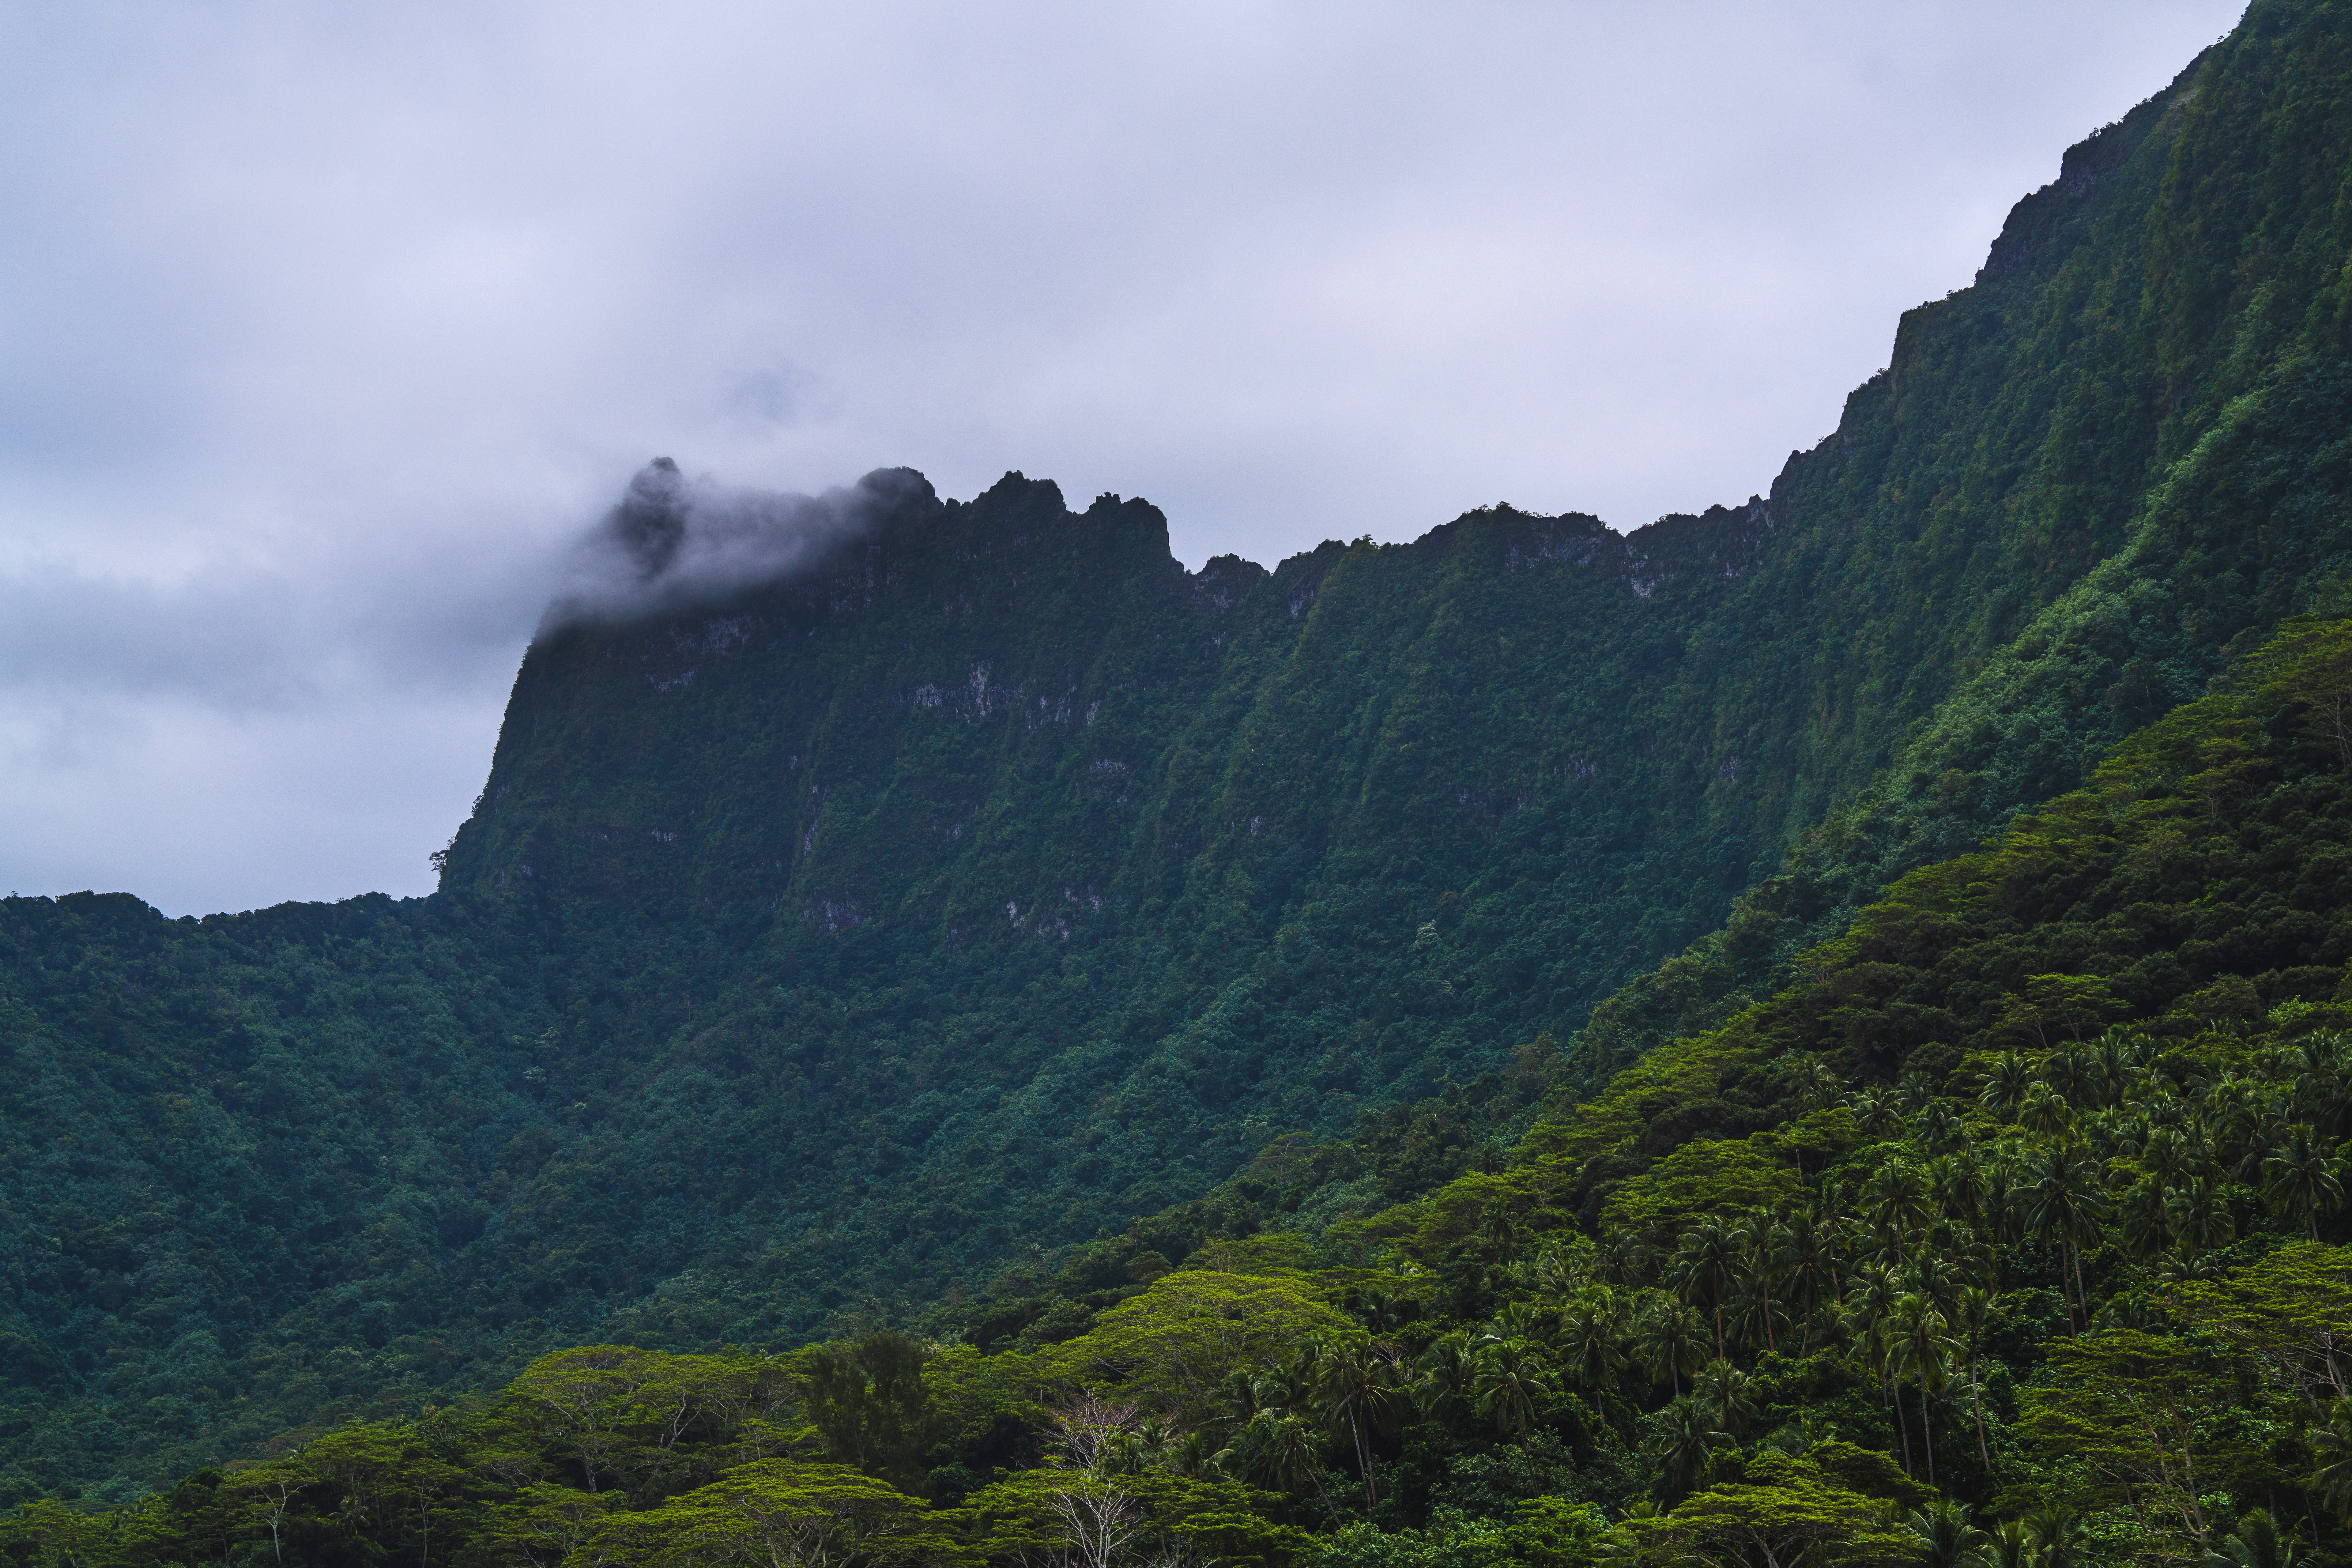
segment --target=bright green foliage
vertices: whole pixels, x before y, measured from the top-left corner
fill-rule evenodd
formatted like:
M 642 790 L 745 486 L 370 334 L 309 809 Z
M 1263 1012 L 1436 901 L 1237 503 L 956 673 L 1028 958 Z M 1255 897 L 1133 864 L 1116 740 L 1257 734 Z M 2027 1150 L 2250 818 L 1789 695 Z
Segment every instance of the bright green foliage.
M 614 1515 L 597 1531 L 584 1550 L 589 1561 L 656 1568 L 660 1565 L 750 1564 L 761 1568 L 825 1568 L 832 1564 L 949 1564 L 966 1559 L 960 1544 L 929 1517 L 923 1504 L 846 1467 L 767 1459 L 730 1470 L 717 1481 L 649 1510 Z
M 1870 1499 L 1834 1485 L 1807 1460 L 1768 1452 L 1748 1467 L 1748 1479 L 1714 1485 L 1686 1499 L 1667 1514 L 1633 1521 L 1633 1529 L 1642 1561 L 1667 1563 L 1684 1561 L 1783 1563 L 1829 1556 L 1843 1563 L 1907 1564 L 1914 1561 L 1915 1543 L 1909 1533 L 1880 1524 L 1884 1510 Z
M 1047 1382 L 1154 1394 L 1189 1411 L 1202 1408 L 1229 1373 L 1279 1357 L 1309 1335 L 1347 1327 L 1346 1318 L 1317 1300 L 1305 1280 L 1230 1275 L 1206 1270 L 1184 1270 L 1158 1278 L 1143 1292 L 1112 1308 L 1089 1332 L 1036 1354 L 1033 1362 L 1036 1376 Z

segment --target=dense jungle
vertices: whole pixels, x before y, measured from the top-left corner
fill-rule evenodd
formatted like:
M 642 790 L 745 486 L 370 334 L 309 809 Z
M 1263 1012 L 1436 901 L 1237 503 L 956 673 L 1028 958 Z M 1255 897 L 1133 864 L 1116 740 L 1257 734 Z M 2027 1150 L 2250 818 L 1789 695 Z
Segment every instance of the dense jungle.
M 674 465 L 647 467 L 604 526 L 646 593 L 633 611 L 556 608 L 525 656 L 480 800 L 441 855 L 438 892 L 169 921 L 126 893 L 0 901 L 0 1556 L 26 1564 L 1216 1563 L 1298 1565 L 2332 1563 L 2352 1558 L 2352 1416 L 2338 1340 L 2352 1330 L 2352 9 L 2334 0 L 2255 0 L 2242 24 L 2014 209 L 1972 286 L 1905 315 L 1887 366 L 1758 498 L 1619 535 L 1592 518 L 1482 507 L 1407 545 L 1333 542 L 1268 570 L 1229 556 L 1186 573 L 1151 505 L 1013 475 L 968 502 L 887 469 L 836 498 L 845 523 L 788 575 L 690 593 L 664 575 L 704 518 Z

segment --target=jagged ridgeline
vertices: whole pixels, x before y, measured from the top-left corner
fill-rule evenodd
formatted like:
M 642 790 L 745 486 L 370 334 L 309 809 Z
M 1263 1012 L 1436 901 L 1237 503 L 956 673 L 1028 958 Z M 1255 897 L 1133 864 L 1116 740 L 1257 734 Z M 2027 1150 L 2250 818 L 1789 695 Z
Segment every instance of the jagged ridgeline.
M 1528 1108 L 1722 1012 L 1892 879 L 2079 783 L 2107 745 L 2185 700 L 2290 615 L 2336 605 L 2348 548 L 2350 17 L 2333 5 L 2265 2 L 2168 89 L 2066 155 L 2058 180 L 2017 207 L 1974 286 L 1905 316 L 1888 369 L 1852 395 L 1836 430 L 1752 502 L 1616 536 L 1590 518 L 1481 510 L 1403 547 L 1331 543 L 1266 571 L 1229 557 L 1185 574 L 1150 505 L 1107 497 L 1074 513 L 1053 485 L 1013 476 L 968 503 L 893 470 L 828 503 L 836 524 L 785 576 L 556 617 L 526 656 L 480 806 L 450 845 L 438 894 L 169 922 L 124 896 L 0 905 L 8 1297 L 0 1329 L 14 1487 L 142 1486 L 299 1426 L 490 1383 L 562 1343 L 789 1345 L 849 1319 L 898 1316 L 1220 1184 L 1280 1133 L 1343 1134 L 1365 1111 L 1438 1094 Z M 1310 1229 L 1456 1176 L 1480 1152 L 1458 1141 L 1321 1193 Z M 686 524 L 684 491 L 650 474 L 619 520 L 638 543 Z

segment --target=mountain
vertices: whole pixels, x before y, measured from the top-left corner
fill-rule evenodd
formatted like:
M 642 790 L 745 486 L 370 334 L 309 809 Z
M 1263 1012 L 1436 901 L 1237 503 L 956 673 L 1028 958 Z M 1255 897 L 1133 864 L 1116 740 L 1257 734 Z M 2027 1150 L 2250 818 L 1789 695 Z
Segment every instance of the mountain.
M 481 799 L 447 849 L 436 895 L 171 921 L 121 894 L 0 903 L 6 1281 L 0 1331 L 9 1487 L 123 1498 L 290 1430 L 446 1400 L 567 1343 L 774 1346 L 937 1310 L 1013 1337 L 1076 1343 L 1105 1307 L 1041 1283 L 1093 1241 L 1241 1184 L 1280 1199 L 1307 1245 L 1367 1232 L 1393 1204 L 1530 1167 L 1621 1066 L 1708 1033 L 1812 972 L 1794 963 L 1916 868 L 1949 859 L 2084 781 L 2109 748 L 2189 700 L 2294 616 L 2347 608 L 2352 15 L 2318 0 L 2264 0 L 2167 89 L 2064 155 L 2059 179 L 2016 207 L 1973 285 L 1904 316 L 1886 370 L 1852 395 L 1834 431 L 1748 502 L 1616 535 L 1591 518 L 1481 509 L 1403 546 L 1329 543 L 1268 571 L 1229 557 L 1185 574 L 1149 504 L 1106 496 L 1074 512 L 1053 485 L 1015 475 L 961 503 L 902 469 L 867 476 L 795 571 L 763 583 L 553 617 L 525 658 Z M 611 525 L 656 578 L 692 503 L 657 468 L 641 478 Z M 1836 1058 L 1863 1085 L 1895 1079 L 1914 1049 L 1963 1050 L 1992 1001 L 1982 995 L 1883 1052 Z M 1769 1130 L 1774 1100 L 1685 1095 L 1664 1142 Z M 2318 984 L 2251 975 L 2266 1006 Z M 1257 1180 L 1299 1159 L 1310 1184 Z

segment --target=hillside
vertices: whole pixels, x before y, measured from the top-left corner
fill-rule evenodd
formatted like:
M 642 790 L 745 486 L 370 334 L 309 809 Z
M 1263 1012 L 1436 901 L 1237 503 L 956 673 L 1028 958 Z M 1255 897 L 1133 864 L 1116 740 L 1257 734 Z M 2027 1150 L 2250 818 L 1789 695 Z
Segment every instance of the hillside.
M 110 1565 L 262 1555 L 329 1565 L 436 1552 L 446 1563 L 967 1563 L 1211 1561 L 1283 1565 L 1873 1563 L 2339 1563 L 2352 1535 L 2352 1409 L 2336 1360 L 2352 1299 L 2343 1145 L 2352 1120 L 2352 619 L 2297 621 L 2220 693 L 2180 709 L 2117 746 L 2090 780 L 1969 856 L 1914 871 L 1807 963 L 1805 981 L 1621 1074 L 1604 1095 L 1532 1128 L 1506 1167 L 1319 1233 L 1242 1223 L 1170 1260 L 1179 1214 L 1081 1249 L 1057 1280 L 1093 1309 L 1050 1337 L 992 1348 L 882 1331 L 776 1355 L 587 1345 L 545 1356 L 503 1390 L 418 1418 L 351 1426 L 232 1473 L 209 1468 L 141 1507 L 93 1514 L 33 1503 L 0 1526 L 0 1551 Z M 1313 1159 L 1224 1194 L 1280 1214 L 1319 1175 Z
M 1015 475 L 964 503 L 899 470 L 863 481 L 856 531 L 794 577 L 644 619 L 552 623 L 526 656 L 480 803 L 450 845 L 436 896 L 169 922 L 122 896 L 0 904 L 8 1293 L 0 1315 L 13 1495 L 71 1488 L 121 1499 L 284 1432 L 494 1388 L 534 1355 L 570 1343 L 771 1347 L 1007 1293 L 1005 1264 L 1032 1260 L 1008 1336 L 1063 1306 L 1066 1341 L 1104 1306 L 1034 1291 L 1064 1249 L 1202 1197 L 1276 1152 L 1412 1141 L 1416 1105 L 1448 1107 L 1415 1150 L 1318 1165 L 1308 1237 L 1396 1241 L 1370 1217 L 1482 1165 L 1497 1181 L 1580 1124 L 1552 1114 L 1639 1055 L 1658 1073 L 1737 1013 L 1807 974 L 1795 962 L 1895 882 L 2082 783 L 2107 749 L 2187 700 L 2295 615 L 2346 608 L 2352 247 L 2352 17 L 2332 4 L 2267 0 L 2166 90 L 2065 155 L 2059 180 L 2018 205 L 1973 286 L 1905 316 L 1887 368 L 1758 500 L 1616 536 L 1590 518 L 1483 509 L 1402 546 L 1331 543 L 1266 571 L 1231 557 L 1183 573 L 1150 506 L 1108 496 L 1074 513 L 1053 485 Z M 1770 1130 L 1775 1101 L 1719 1093 L 1660 1137 Z M 1572 1209 L 1606 1228 L 1586 1150 Z M 2266 1005 L 2310 989 L 2236 967 Z M 1875 1079 L 1891 1062 L 1836 1058 L 1834 1069 Z

